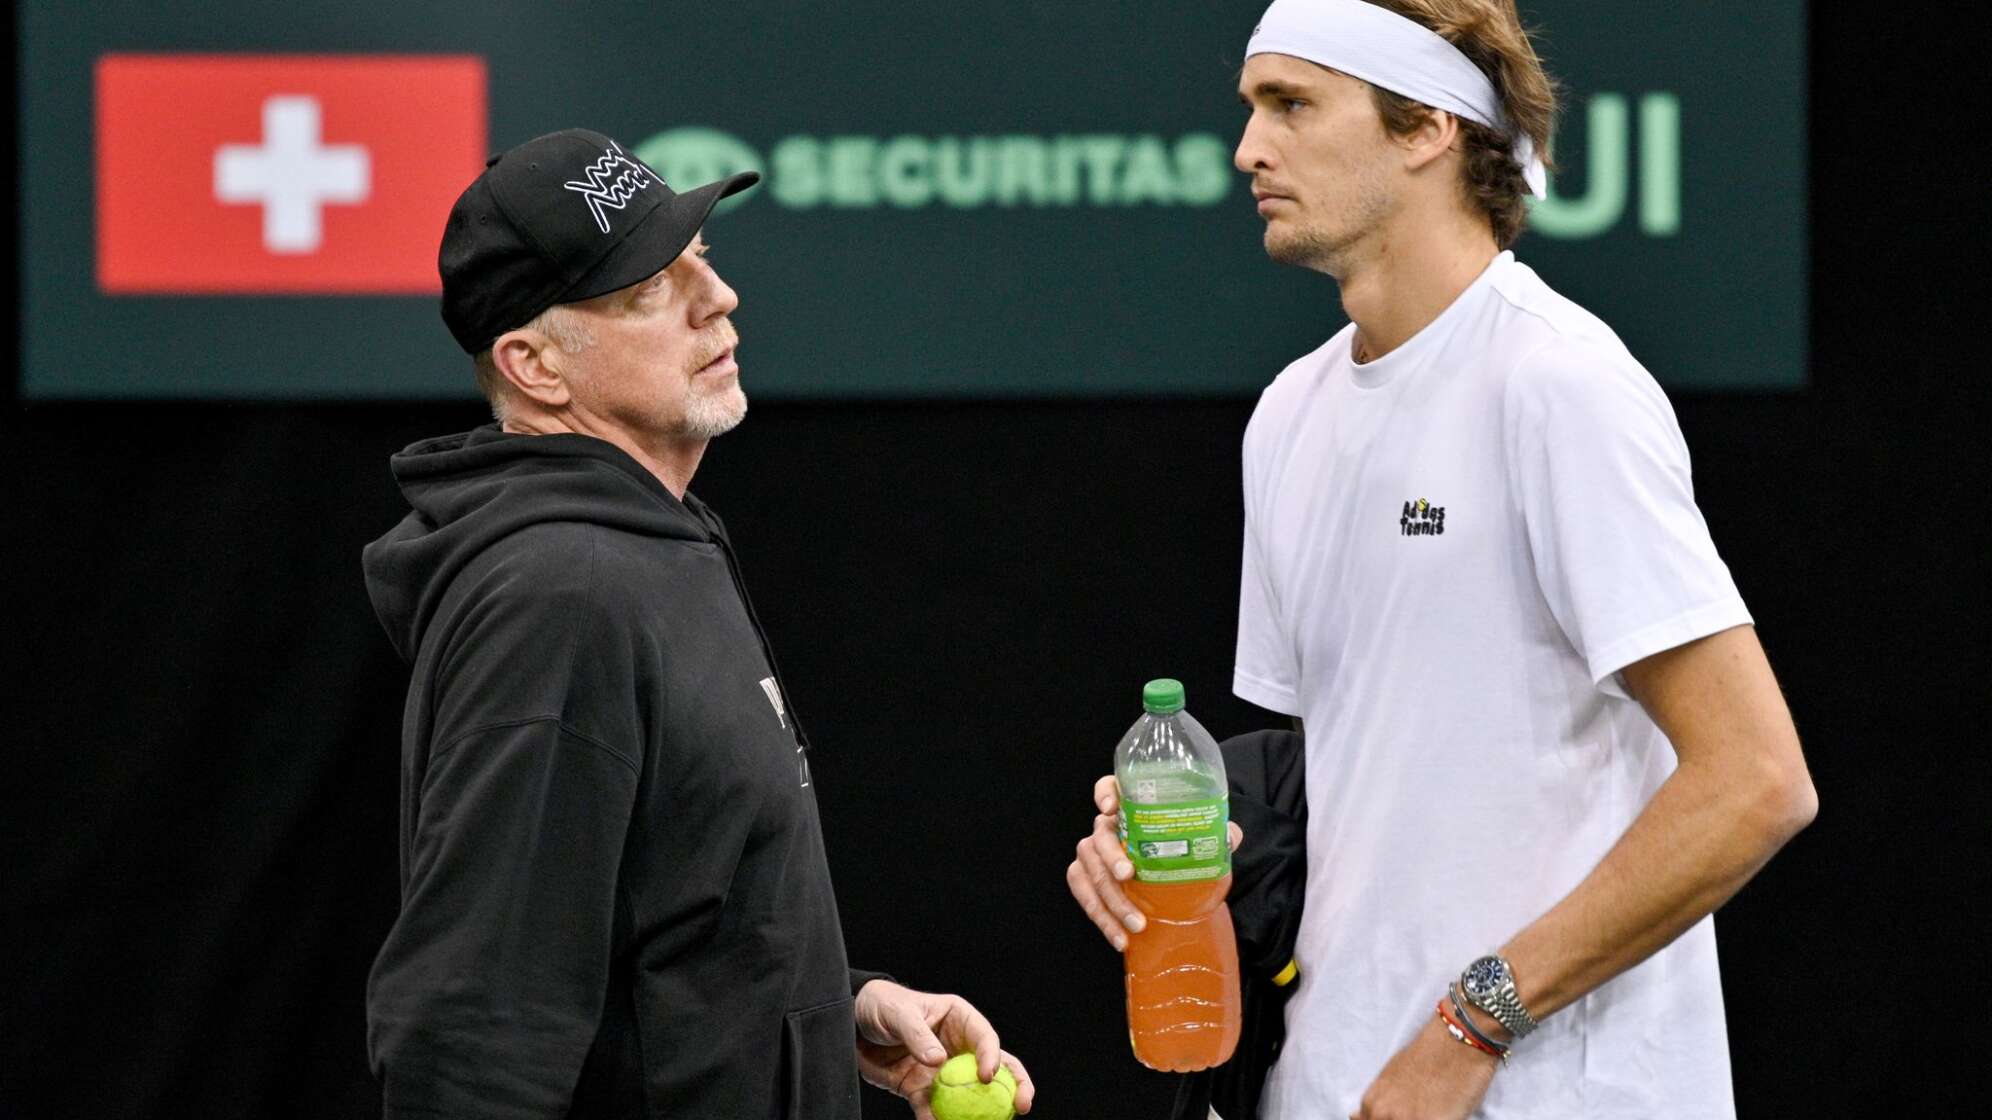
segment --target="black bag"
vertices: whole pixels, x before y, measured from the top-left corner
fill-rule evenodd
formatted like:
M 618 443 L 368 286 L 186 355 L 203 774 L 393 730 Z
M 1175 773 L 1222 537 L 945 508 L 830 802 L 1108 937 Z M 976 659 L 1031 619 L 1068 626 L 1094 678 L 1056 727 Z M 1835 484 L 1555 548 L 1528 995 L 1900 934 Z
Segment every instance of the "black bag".
M 1226 1120 L 1256 1120 L 1266 1076 L 1285 1042 L 1284 1008 L 1293 991 L 1291 975 L 1285 984 L 1274 983 L 1291 963 L 1302 910 L 1306 876 L 1306 806 L 1302 735 L 1294 731 L 1268 730 L 1236 736 L 1220 744 L 1228 776 L 1230 817 L 1241 825 L 1246 838 L 1233 860 L 1233 880 L 1228 899 L 1238 943 L 1241 976 L 1242 1032 L 1233 1057 L 1221 1066 L 1183 1076 L 1171 1114 L 1173 1120 L 1206 1120 L 1212 1107 Z

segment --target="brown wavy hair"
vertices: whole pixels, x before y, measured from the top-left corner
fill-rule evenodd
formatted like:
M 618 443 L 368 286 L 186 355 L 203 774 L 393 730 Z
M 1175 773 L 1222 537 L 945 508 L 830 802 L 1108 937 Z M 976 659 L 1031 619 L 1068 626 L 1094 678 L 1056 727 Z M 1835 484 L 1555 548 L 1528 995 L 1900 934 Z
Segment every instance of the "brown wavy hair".
M 1526 226 L 1528 190 L 1521 167 L 1511 155 L 1517 130 L 1528 135 L 1547 164 L 1559 91 L 1556 82 L 1546 73 L 1513 0 L 1367 0 L 1424 26 L 1454 45 L 1488 77 L 1506 114 L 1508 128 L 1497 129 L 1459 118 L 1463 169 L 1461 184 L 1464 200 L 1486 213 L 1499 247 L 1511 248 Z M 1373 98 L 1387 130 L 1396 135 L 1408 134 L 1424 121 L 1431 108 L 1414 100 L 1372 85 Z

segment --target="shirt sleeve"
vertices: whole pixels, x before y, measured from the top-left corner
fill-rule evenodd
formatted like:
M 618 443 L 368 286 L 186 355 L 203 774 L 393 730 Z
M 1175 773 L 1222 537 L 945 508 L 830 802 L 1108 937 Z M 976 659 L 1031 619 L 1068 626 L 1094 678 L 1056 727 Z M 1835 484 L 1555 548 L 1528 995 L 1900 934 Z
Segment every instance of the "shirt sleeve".
M 549 536 L 492 564 L 487 583 L 437 656 L 431 684 L 435 713 L 419 783 L 405 806 L 401 911 L 368 982 L 369 1044 L 387 1117 L 478 1117 L 492 1120 L 565 1115 L 604 1016 L 618 931 L 628 930 L 627 899 L 619 895 L 621 861 L 633 813 L 643 758 L 627 613 L 597 600 L 593 590 L 591 539 Z
M 1256 431 L 1247 431 L 1243 471 L 1245 516 L 1239 600 L 1239 615 L 1233 689 L 1235 695 L 1262 708 L 1292 716 L 1301 716 L 1297 687 L 1299 676 L 1294 646 L 1280 617 L 1277 597 L 1261 540 L 1263 519 L 1258 507 L 1260 486 L 1254 452 Z
M 1670 405 L 1649 374 L 1629 359 L 1589 345 L 1558 340 L 1525 360 L 1509 385 L 1506 423 L 1514 496 L 1523 514 L 1537 583 L 1556 621 L 1601 690 L 1626 698 L 1618 670 L 1648 656 L 1752 620 L 1694 502 L 1688 450 Z
M 850 967 L 848 971 L 851 995 L 855 999 L 865 985 L 875 980 L 884 980 L 890 982 L 896 982 L 893 976 L 888 973 L 866 970 Z
M 370 982 L 370 1045 L 382 1084 L 385 1116 L 538 1117 L 564 1115 L 603 1014 L 614 935 L 619 863 L 637 784 L 637 766 L 623 753 L 549 718 L 477 729 L 446 745 L 432 760 L 420 801 L 402 911 Z

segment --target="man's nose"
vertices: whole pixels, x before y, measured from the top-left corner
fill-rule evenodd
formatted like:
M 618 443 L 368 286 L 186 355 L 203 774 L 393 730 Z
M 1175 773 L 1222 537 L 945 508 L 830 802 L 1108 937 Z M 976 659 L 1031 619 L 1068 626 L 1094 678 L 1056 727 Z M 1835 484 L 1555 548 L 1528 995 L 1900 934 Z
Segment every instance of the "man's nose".
M 1259 114 L 1255 112 L 1247 121 L 1237 146 L 1234 151 L 1234 165 L 1237 170 L 1249 174 L 1261 169 L 1270 168 L 1270 151 L 1263 142 L 1258 124 Z
M 719 277 L 716 272 L 711 272 L 699 303 L 700 316 L 698 321 L 701 325 L 716 318 L 725 316 L 736 310 L 739 304 L 737 293 Z

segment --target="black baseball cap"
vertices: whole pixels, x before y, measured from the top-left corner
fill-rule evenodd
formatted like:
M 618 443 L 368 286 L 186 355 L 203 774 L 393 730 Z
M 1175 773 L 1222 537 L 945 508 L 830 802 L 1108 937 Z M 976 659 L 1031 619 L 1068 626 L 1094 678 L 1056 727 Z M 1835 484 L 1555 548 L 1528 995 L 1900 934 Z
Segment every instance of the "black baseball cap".
M 757 183 L 759 174 L 746 171 L 678 194 L 663 177 L 604 134 L 570 128 L 531 139 L 493 158 L 454 203 L 441 241 L 438 263 L 443 289 L 441 314 L 458 343 L 470 354 L 486 349 L 498 335 L 524 324 L 554 304 L 584 300 L 640 282 L 667 266 L 692 240 L 718 201 Z

